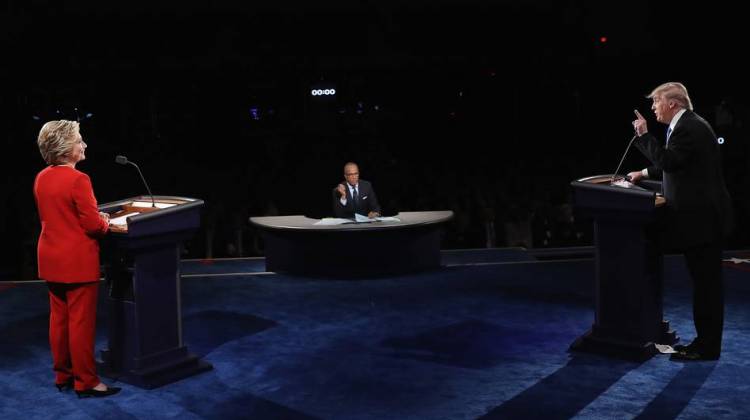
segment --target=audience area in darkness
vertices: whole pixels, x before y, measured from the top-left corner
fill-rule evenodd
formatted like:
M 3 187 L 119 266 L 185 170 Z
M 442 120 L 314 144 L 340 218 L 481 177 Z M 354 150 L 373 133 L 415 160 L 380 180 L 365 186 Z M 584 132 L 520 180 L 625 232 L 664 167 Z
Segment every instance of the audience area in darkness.
M 96 196 L 102 203 L 146 193 L 136 172 L 113 162 L 118 153 L 138 163 L 155 194 L 196 197 L 206 200 L 201 229 L 184 249 L 184 258 L 263 256 L 260 234 L 248 223 L 248 216 L 303 214 L 315 218 L 330 216 L 330 188 L 341 179 L 341 162 L 356 161 L 376 188 L 384 216 L 400 211 L 451 210 L 456 214 L 443 239 L 444 248 L 524 247 L 539 248 L 592 245 L 591 222 L 577 219 L 572 210 L 569 181 L 586 176 L 613 172 L 632 134 L 632 108 L 649 109 L 645 88 L 663 80 L 680 80 L 690 87 L 696 110 L 705 116 L 725 141 L 721 148 L 726 178 L 737 216 L 750 212 L 747 145 L 748 97 L 731 35 L 733 17 L 708 9 L 704 20 L 715 26 L 683 35 L 684 42 L 674 43 L 667 27 L 648 23 L 667 12 L 666 5 L 644 5 L 637 13 L 624 5 L 514 5 L 448 1 L 426 6 L 291 5 L 226 5 L 204 10 L 205 5 L 187 2 L 178 11 L 164 5 L 118 7 L 78 5 L 52 12 L 21 2 L 8 3 L 9 83 L 0 100 L 6 122 L 2 145 L 14 168 L 2 177 L 0 230 L 3 246 L 0 280 L 29 279 L 36 276 L 36 242 L 40 229 L 31 190 L 34 175 L 45 165 L 35 145 L 36 135 L 45 120 L 78 119 L 93 151 L 79 169 L 92 175 Z M 697 41 L 711 47 L 711 56 L 722 58 L 720 63 L 694 64 L 687 53 Z M 741 216 L 727 248 L 747 248 L 750 229 Z M 644 167 L 645 158 L 631 151 L 623 166 L 629 170 Z M 335 89 L 335 95 L 312 95 L 312 89 Z M 659 66 L 667 53 L 675 60 L 668 68 Z M 55 28 L 62 21 L 67 28 L 63 37 Z

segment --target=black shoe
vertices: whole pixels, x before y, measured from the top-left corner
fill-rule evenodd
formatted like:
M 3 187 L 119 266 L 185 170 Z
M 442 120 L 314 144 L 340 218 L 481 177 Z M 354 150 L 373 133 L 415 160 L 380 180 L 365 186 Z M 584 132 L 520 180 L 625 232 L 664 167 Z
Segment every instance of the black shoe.
M 108 387 L 105 391 L 101 391 L 93 389 L 94 388 L 81 391 L 76 391 L 78 398 L 101 397 L 105 397 L 110 396 L 116 394 L 122 389 L 118 387 Z
M 686 345 L 678 344 L 671 347 L 677 352 L 685 352 L 688 347 L 688 345 Z
M 74 383 L 74 379 L 71 377 L 66 381 L 62 383 L 55 383 L 55 387 L 57 388 L 59 392 L 62 392 L 68 390 L 73 389 Z
M 670 360 L 677 361 L 714 361 L 720 358 L 720 353 L 712 353 L 704 352 L 697 350 L 684 350 L 673 354 L 670 358 Z
M 678 352 L 693 351 L 697 350 L 697 348 L 699 344 L 697 340 L 693 340 L 690 344 L 685 345 L 679 344 L 673 346 L 673 349 Z

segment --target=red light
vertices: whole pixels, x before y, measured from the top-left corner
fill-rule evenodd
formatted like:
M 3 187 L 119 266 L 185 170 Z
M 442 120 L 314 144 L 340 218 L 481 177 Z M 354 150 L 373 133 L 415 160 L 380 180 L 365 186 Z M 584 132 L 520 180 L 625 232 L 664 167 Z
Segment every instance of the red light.
M 606 36 L 603 36 L 599 38 L 600 43 L 604 44 L 605 43 L 609 40 L 608 39 Z

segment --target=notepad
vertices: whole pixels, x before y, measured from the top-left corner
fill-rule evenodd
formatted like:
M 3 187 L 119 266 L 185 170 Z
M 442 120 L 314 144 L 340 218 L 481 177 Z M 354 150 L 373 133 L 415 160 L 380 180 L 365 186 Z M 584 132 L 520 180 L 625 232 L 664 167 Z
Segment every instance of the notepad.
M 127 225 L 127 220 L 126 220 L 128 217 L 140 214 L 139 212 L 134 212 L 125 215 L 110 219 L 109 223 L 112 225 L 116 225 L 125 226 Z
M 133 207 L 152 207 L 152 203 L 149 201 L 135 201 L 130 205 Z M 177 205 L 173 203 L 169 203 L 155 202 L 155 207 L 160 209 L 167 208 Z

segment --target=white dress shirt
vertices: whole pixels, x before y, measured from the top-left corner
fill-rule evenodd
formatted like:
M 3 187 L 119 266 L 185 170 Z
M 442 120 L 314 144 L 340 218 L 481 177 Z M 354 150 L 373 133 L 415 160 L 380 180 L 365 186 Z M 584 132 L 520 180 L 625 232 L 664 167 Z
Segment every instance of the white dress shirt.
M 346 185 L 349 189 L 350 194 L 353 198 L 354 194 L 354 188 L 359 186 L 358 185 L 352 186 L 347 182 Z M 344 195 L 340 198 L 340 203 L 345 206 L 347 203 L 347 197 L 348 196 Z

